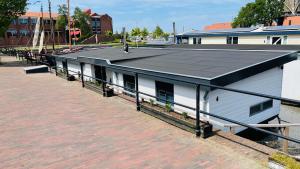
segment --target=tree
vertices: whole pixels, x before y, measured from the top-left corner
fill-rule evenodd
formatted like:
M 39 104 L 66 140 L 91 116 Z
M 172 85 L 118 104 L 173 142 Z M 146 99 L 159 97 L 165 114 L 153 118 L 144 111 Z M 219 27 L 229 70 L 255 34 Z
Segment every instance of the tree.
M 164 40 L 168 40 L 170 35 L 169 33 L 163 33 L 162 37 L 163 37 L 166 39 Z
M 156 38 L 162 37 L 164 33 L 162 29 L 158 26 L 157 25 L 153 33 L 153 37 Z
M 148 36 L 149 34 L 149 32 L 147 28 L 143 28 L 141 32 L 141 36 L 144 38 Z
M 237 17 L 235 17 L 232 26 L 235 27 L 249 27 L 253 25 L 263 24 L 268 26 L 272 25 L 273 21 L 277 21 L 283 14 L 284 6 L 284 0 L 256 0 L 255 2 L 249 3 L 244 7 L 242 7 Z
M 59 5 L 58 8 L 58 13 L 59 15 L 57 19 L 56 26 L 55 24 L 56 29 L 63 30 L 65 30 L 68 23 L 67 13 L 67 9 L 68 10 L 66 5 L 64 3 L 63 5 Z
M 11 22 L 19 16 L 25 14 L 26 10 L 27 2 L 27 0 L 0 0 L 0 36 L 3 37 L 9 26 Z
M 141 35 L 141 31 L 140 28 L 136 27 L 137 28 L 133 28 L 131 31 L 131 36 L 140 36 Z
M 59 17 L 58 15 L 57 21 L 55 27 L 55 28 L 59 30 L 63 30 L 65 36 L 66 34 L 66 27 L 68 24 L 67 10 L 68 10 L 66 5 L 64 3 L 63 5 L 59 5 L 58 7 L 58 11 Z M 67 41 L 65 38 L 65 42 Z
M 255 18 L 255 13 L 253 12 L 255 9 L 255 3 L 249 3 L 244 7 L 242 7 L 237 17 L 235 17 L 233 22 L 232 25 L 234 28 L 237 27 L 249 27 L 255 24 L 256 23 Z
M 106 31 L 105 34 L 107 37 L 112 37 L 113 35 L 112 31 Z
M 82 11 L 79 7 L 76 7 L 74 11 L 73 19 L 75 24 L 75 27 L 80 28 L 82 33 L 82 36 L 87 37 L 91 35 L 92 33 L 92 32 L 91 28 L 89 24 L 90 20 L 90 16 L 87 14 L 83 12 Z

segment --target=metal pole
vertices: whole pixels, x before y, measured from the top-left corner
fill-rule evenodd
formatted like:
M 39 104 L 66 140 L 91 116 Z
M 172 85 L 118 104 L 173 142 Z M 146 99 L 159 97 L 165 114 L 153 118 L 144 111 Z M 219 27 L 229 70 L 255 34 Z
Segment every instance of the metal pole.
M 84 63 L 80 63 L 81 71 L 81 77 L 82 85 L 83 89 L 85 86 L 84 82 L 84 78 L 83 67 Z
M 70 21 L 71 22 L 70 18 L 71 20 L 70 15 L 70 0 L 67 0 L 68 10 L 68 22 L 69 36 L 69 47 L 70 51 L 72 47 L 71 36 L 71 29 L 70 31 L 71 27 Z
M 107 80 L 103 77 L 105 77 L 104 73 L 104 69 L 103 71 L 104 67 L 103 66 L 99 67 L 101 68 L 101 74 L 102 78 L 101 76 L 102 84 L 102 89 L 104 98 L 106 95 L 107 97 L 106 92 L 106 90 L 105 92 L 106 88 L 106 84 L 105 80 Z
M 49 8 L 49 14 L 51 27 L 51 31 L 52 45 L 53 53 L 55 50 L 55 42 L 54 31 L 54 27 L 52 15 L 51 8 L 51 2 L 52 1 L 48 0 Z
M 136 97 L 136 107 L 137 111 L 140 111 L 140 107 L 139 96 L 139 89 L 138 84 L 139 86 L 138 81 L 138 73 L 136 73 L 135 76 L 135 83 Z
M 195 134 L 196 132 L 196 137 L 200 137 L 201 134 L 200 129 L 200 86 L 198 83 L 196 90 L 196 127 Z
M 66 58 L 66 75 L 67 79 L 69 77 L 68 66 L 68 62 Z

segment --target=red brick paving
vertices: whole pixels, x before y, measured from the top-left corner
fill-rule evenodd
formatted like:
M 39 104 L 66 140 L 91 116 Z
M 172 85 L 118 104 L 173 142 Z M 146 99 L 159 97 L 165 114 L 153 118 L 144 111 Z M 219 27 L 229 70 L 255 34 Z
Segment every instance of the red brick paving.
M 21 67 L 0 67 L 0 168 L 7 169 L 13 168 L 18 169 L 65 169 L 74 168 L 79 169 L 124 168 L 160 168 L 164 169 L 177 168 L 198 168 L 217 169 L 221 168 L 236 169 L 243 168 L 248 169 L 263 168 L 260 163 L 231 148 L 217 143 L 213 140 L 206 140 L 195 138 L 193 134 L 186 132 L 136 110 L 132 103 L 117 97 L 111 98 L 105 98 L 86 89 L 82 89 L 78 82 L 68 82 L 52 74 L 43 74 L 25 75 Z

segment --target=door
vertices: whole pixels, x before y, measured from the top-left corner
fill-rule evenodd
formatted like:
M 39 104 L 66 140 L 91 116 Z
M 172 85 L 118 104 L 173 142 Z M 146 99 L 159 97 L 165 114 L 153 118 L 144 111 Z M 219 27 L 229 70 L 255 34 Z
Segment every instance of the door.
M 105 80 L 106 82 L 106 72 L 105 67 L 99 66 L 94 65 L 96 66 L 94 66 L 95 72 L 95 77 L 98 79 Z M 102 82 L 100 80 L 96 80 L 100 83 Z
M 174 85 L 169 83 L 162 82 L 156 81 L 156 96 L 158 97 L 157 100 L 158 101 L 162 103 L 167 103 L 167 102 L 171 104 L 173 107 L 174 97 Z
M 280 37 L 272 37 L 272 44 L 275 45 L 281 45 L 282 43 L 282 38 Z

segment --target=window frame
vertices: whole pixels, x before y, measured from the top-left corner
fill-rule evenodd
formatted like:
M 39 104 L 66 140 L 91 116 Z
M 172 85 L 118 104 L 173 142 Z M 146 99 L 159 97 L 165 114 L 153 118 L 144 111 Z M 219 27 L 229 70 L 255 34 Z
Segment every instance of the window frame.
M 273 108 L 274 104 L 273 100 L 271 99 L 264 101 L 260 103 L 250 106 L 249 111 L 249 117 L 256 116 L 254 115 L 260 114 L 260 113 L 270 109 Z

